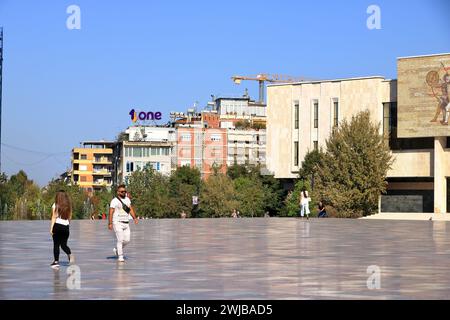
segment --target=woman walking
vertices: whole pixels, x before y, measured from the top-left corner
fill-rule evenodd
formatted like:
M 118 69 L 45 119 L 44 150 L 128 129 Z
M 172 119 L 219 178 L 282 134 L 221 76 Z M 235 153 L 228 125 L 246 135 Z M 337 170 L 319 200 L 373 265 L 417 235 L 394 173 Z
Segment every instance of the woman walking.
M 309 220 L 309 216 L 310 212 L 309 207 L 309 202 L 312 200 L 309 197 L 308 193 L 305 188 L 303 188 L 301 194 L 301 198 L 300 202 L 301 206 L 301 210 L 300 214 L 303 219 L 305 212 L 308 220 Z
M 74 263 L 74 256 L 71 252 L 70 248 L 66 245 L 69 237 L 69 225 L 71 218 L 72 212 L 72 208 L 70 199 L 66 192 L 62 191 L 58 191 L 55 197 L 55 202 L 52 206 L 52 215 L 50 231 L 53 239 L 53 246 L 54 260 L 50 267 L 55 268 L 59 267 L 59 261 L 60 247 L 68 255 L 68 259 L 71 264 Z

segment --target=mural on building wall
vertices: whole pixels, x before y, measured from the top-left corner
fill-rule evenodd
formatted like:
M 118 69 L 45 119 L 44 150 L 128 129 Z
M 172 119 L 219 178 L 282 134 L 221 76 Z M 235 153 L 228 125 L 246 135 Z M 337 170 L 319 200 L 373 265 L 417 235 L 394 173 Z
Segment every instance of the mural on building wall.
M 449 124 L 450 114 L 450 54 L 444 54 L 440 55 L 436 55 L 406 58 L 398 58 L 398 137 L 421 137 L 450 136 L 450 128 Z
M 438 118 L 442 113 L 442 120 L 439 122 L 444 125 L 448 125 L 448 121 L 449 117 L 450 109 L 449 88 L 448 87 L 450 83 L 450 76 L 448 72 L 450 68 L 446 67 L 442 62 L 441 65 L 442 72 L 435 70 L 429 71 L 426 76 L 426 82 L 429 86 L 431 90 L 430 95 L 434 97 L 437 101 L 437 105 L 436 112 L 431 122 L 438 122 Z

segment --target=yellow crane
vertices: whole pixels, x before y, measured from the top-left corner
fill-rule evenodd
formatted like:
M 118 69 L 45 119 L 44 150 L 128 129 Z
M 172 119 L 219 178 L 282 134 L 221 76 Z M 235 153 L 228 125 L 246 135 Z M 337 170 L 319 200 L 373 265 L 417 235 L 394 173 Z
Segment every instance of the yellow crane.
M 309 80 L 302 77 L 294 77 L 286 75 L 274 74 L 259 74 L 255 76 L 235 76 L 231 77 L 235 84 L 240 84 L 244 80 L 259 81 L 259 103 L 264 103 L 264 82 L 281 83 L 286 83 L 299 82 Z

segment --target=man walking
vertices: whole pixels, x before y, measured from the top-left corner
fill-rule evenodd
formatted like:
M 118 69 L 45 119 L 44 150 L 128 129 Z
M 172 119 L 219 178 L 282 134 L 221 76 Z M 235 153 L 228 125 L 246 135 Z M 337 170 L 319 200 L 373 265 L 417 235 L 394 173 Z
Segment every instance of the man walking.
M 114 227 L 114 229 L 117 240 L 117 244 L 114 250 L 115 255 L 118 256 L 118 262 L 124 262 L 123 252 L 123 248 L 130 242 L 130 238 L 129 215 L 131 214 L 135 224 L 138 224 L 138 220 L 131 204 L 131 200 L 126 196 L 126 189 L 124 184 L 118 186 L 117 192 L 117 196 L 112 200 L 110 204 L 109 217 L 109 223 L 108 227 L 111 231 Z

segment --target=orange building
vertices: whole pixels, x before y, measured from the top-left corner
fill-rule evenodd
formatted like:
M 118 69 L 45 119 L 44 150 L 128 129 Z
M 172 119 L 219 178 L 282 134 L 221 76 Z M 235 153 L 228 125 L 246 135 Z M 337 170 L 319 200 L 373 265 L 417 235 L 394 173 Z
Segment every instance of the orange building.
M 114 171 L 114 160 L 113 158 L 115 142 L 101 142 L 84 142 L 82 148 L 76 148 L 72 149 L 72 176 L 71 178 L 72 184 L 78 185 L 90 192 L 100 190 L 103 188 L 108 188 L 113 185 Z

